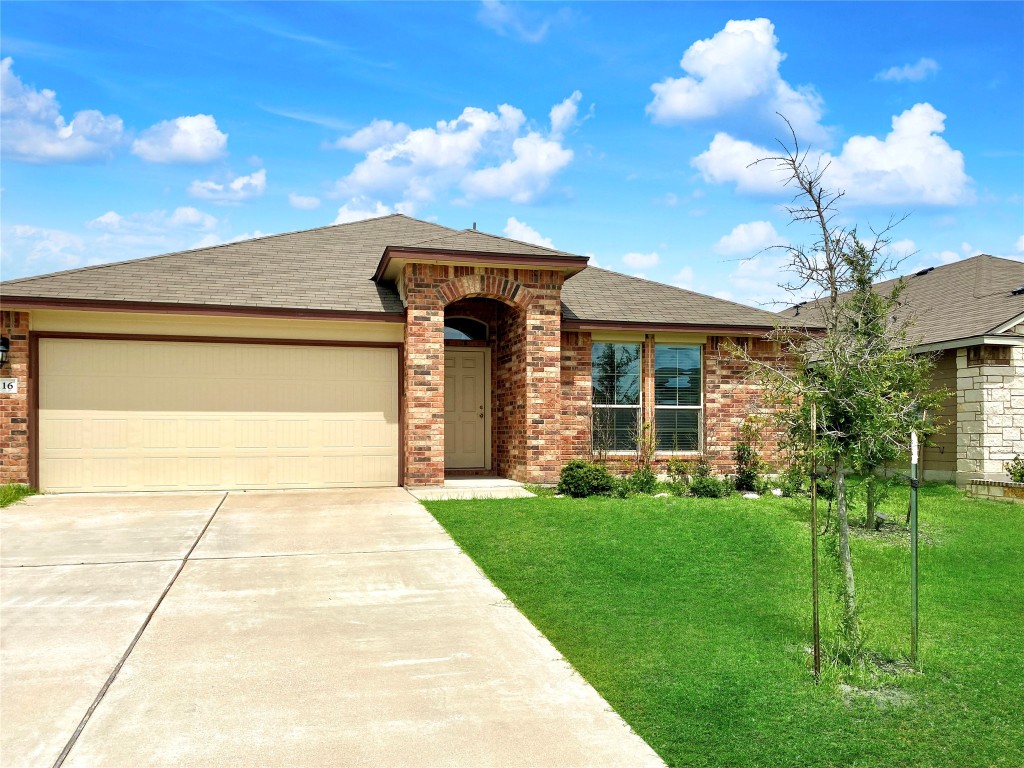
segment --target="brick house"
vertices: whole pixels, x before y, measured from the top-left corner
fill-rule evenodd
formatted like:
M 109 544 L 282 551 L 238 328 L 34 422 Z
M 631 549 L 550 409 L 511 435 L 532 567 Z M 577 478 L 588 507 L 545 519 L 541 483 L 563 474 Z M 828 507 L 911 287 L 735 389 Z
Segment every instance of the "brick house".
M 654 425 L 659 459 L 707 451 L 724 472 L 741 423 L 757 406 L 759 390 L 722 346 L 730 338 L 756 355 L 775 356 L 779 350 L 764 337 L 779 321 L 775 314 L 586 265 L 587 258 L 469 230 L 458 231 L 398 214 L 365 221 L 3 282 L 1 334 L 9 341 L 9 357 L 0 374 L 7 384 L 0 400 L 1 482 L 27 482 L 49 491 L 155 490 L 403 485 L 440 486 L 448 474 L 479 473 L 535 482 L 553 482 L 565 461 L 595 452 L 629 456 L 639 419 Z
M 985 255 L 919 271 L 902 279 L 906 281 L 896 316 L 913 321 L 911 334 L 916 352 L 934 355 L 933 385 L 950 393 L 933 418 L 943 430 L 933 436 L 923 453 L 924 479 L 965 485 L 971 480 L 1008 480 L 1003 465 L 1017 454 L 1024 455 L 1024 262 Z M 815 316 L 813 304 L 786 309 L 782 314 L 790 322 Z M 878 283 L 875 288 L 884 293 L 892 289 L 895 279 Z

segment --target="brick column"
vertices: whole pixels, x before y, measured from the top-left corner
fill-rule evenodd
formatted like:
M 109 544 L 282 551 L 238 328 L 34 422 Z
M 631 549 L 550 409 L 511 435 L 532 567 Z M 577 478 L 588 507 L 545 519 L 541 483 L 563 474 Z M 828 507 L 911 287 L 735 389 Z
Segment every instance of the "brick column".
M 552 273 L 549 278 L 554 284 L 536 292 L 534 298 L 522 313 L 525 330 L 526 471 L 524 477 L 512 478 L 518 480 L 543 483 L 556 482 L 561 465 L 562 439 L 560 432 L 561 420 L 561 388 L 560 275 Z
M 448 267 L 409 263 L 405 268 L 405 285 L 407 304 L 407 319 L 405 331 L 405 388 L 404 429 L 405 473 L 404 484 L 408 487 L 423 487 L 444 485 L 444 307 L 435 290 L 438 280 L 447 278 Z
M 9 361 L 0 370 L 0 378 L 16 378 L 18 383 L 18 393 L 0 393 L 0 484 L 13 483 L 27 484 L 29 480 L 28 419 L 29 367 L 29 315 L 23 312 L 3 311 L 0 315 L 0 334 L 10 339 Z

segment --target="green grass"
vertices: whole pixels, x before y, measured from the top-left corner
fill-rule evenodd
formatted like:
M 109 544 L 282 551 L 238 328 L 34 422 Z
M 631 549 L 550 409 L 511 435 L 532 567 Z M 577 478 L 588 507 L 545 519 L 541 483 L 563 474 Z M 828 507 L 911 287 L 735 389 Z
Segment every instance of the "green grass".
M 8 506 L 28 496 L 34 495 L 38 492 L 28 486 L 19 484 L 5 484 L 0 486 L 0 508 Z
M 817 687 L 810 673 L 810 598 L 808 501 L 803 499 L 539 499 L 430 502 L 427 507 L 477 563 L 670 766 L 1023 766 L 1024 750 L 1024 507 L 967 499 L 950 486 L 928 486 L 921 493 L 920 672 L 899 671 L 909 652 L 909 546 L 906 534 L 854 537 L 853 550 L 867 649 L 878 658 L 897 661 L 888 673 L 850 675 L 831 665 Z M 838 604 L 833 541 L 823 538 L 823 616 L 825 641 L 834 643 Z M 906 491 L 892 494 L 890 520 L 902 520 Z

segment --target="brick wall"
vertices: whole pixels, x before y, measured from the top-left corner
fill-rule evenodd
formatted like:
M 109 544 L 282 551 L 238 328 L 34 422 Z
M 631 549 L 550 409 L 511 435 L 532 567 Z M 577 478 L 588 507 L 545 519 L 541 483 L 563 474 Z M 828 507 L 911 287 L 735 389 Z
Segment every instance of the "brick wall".
M 28 351 L 28 314 L 23 312 L 3 311 L 0 315 L 0 334 L 10 339 L 9 362 L 0 369 L 0 378 L 17 378 L 19 391 L 15 394 L 0 393 L 0 483 L 29 483 L 28 418 Z
M 467 316 L 465 298 L 495 299 L 505 305 L 496 312 L 496 330 L 492 353 L 492 451 L 495 472 L 522 481 L 553 482 L 561 466 L 560 405 L 560 297 L 563 275 L 554 271 L 436 265 L 407 263 L 400 281 L 407 306 L 405 357 L 405 484 L 412 487 L 438 485 L 444 482 L 444 353 L 443 326 L 446 307 L 452 307 L 451 314 Z
M 735 470 L 733 450 L 740 437 L 740 429 L 747 416 L 764 412 L 761 388 L 757 380 L 750 375 L 747 365 L 724 348 L 725 337 L 708 337 L 704 358 L 705 382 L 705 452 L 717 472 L 731 473 Z M 746 345 L 747 353 L 753 358 L 778 363 L 780 358 L 779 343 L 765 339 L 751 338 L 734 338 L 732 342 Z M 782 469 L 783 457 L 780 452 L 779 438 L 767 425 L 762 431 L 761 458 L 774 469 Z
M 561 451 L 563 463 L 574 458 L 590 458 L 592 450 L 591 393 L 592 376 L 591 365 L 592 338 L 589 332 L 568 332 L 561 335 Z

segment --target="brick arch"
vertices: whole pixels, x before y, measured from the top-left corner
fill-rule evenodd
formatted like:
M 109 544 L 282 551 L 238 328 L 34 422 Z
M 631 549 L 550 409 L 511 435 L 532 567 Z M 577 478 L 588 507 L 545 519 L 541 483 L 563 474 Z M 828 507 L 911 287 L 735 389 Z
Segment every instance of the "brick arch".
M 521 309 L 529 305 L 533 297 L 532 292 L 517 281 L 496 275 L 471 274 L 451 279 L 435 288 L 442 305 L 446 306 L 461 299 L 476 297 L 494 299 L 517 309 Z

